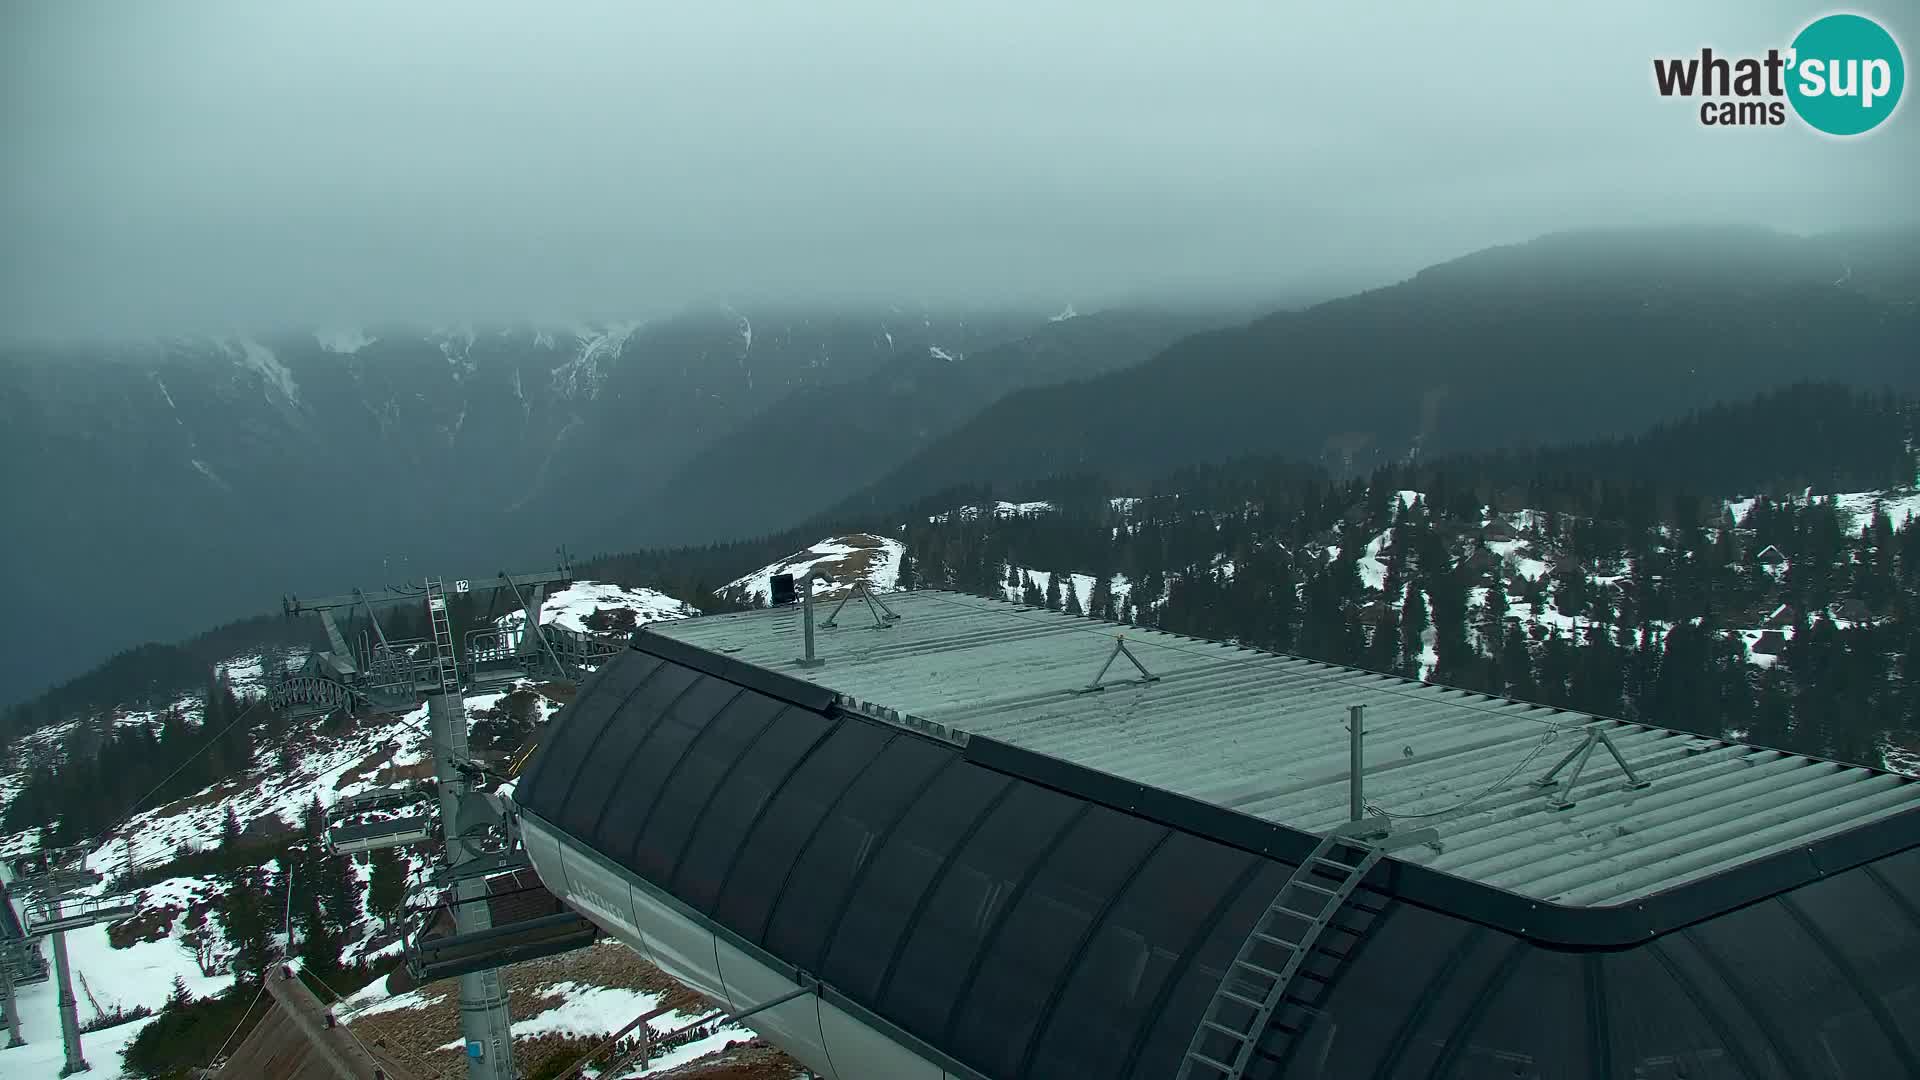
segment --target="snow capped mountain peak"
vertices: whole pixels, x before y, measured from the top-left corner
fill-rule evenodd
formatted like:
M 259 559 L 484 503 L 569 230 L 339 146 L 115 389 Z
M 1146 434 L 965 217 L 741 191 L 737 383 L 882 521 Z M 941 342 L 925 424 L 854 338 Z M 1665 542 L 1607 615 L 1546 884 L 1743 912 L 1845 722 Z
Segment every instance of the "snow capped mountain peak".
M 322 350 L 326 352 L 341 355 L 352 355 L 369 345 L 375 343 L 378 339 L 369 335 L 362 329 L 356 327 L 316 330 L 313 335 Z
M 596 397 L 613 363 L 619 358 L 629 338 L 642 324 L 636 320 L 609 325 L 602 329 L 578 327 L 572 330 L 578 348 L 570 359 L 552 370 L 554 389 L 565 398 L 591 400 Z
M 276 391 L 284 403 L 297 406 L 300 400 L 298 387 L 291 372 L 278 358 L 273 350 L 248 336 L 222 342 L 222 346 L 229 355 L 239 360 L 259 377 L 269 400 L 273 399 Z
M 1072 303 L 1070 302 L 1058 313 L 1049 317 L 1049 322 L 1060 322 L 1079 317 L 1079 314 Z

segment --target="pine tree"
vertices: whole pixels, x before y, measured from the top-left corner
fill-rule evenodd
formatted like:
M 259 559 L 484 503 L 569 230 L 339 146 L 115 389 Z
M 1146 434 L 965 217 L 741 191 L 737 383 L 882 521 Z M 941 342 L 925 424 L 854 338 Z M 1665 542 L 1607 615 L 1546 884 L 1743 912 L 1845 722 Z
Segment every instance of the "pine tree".
M 243 982 L 259 982 L 271 960 L 273 921 L 267 905 L 269 895 L 267 876 L 260 868 L 247 868 L 222 877 L 223 893 L 216 909 L 216 918 L 228 944 L 233 951 L 232 966 L 237 977 Z
M 1498 657 L 1503 650 L 1506 619 L 1509 603 L 1501 575 L 1495 573 L 1489 586 L 1483 610 L 1482 631 L 1488 653 Z
M 321 896 L 330 926 L 334 931 L 343 935 L 350 931 L 362 917 L 362 900 L 358 877 L 351 858 L 346 856 L 329 856 L 322 864 L 319 882 Z
M 1573 674 L 1574 652 L 1558 628 L 1551 628 L 1543 645 L 1535 677 L 1540 702 L 1560 708 L 1570 707 L 1569 685 Z
M 241 840 L 241 827 L 233 807 L 230 803 L 225 809 L 222 820 L 220 835 L 220 847 L 225 848 L 231 848 Z
M 1071 575 L 1065 575 L 1066 581 L 1063 608 L 1064 613 L 1077 616 L 1084 613 L 1079 599 L 1075 582 Z
M 208 923 L 206 910 L 198 905 L 190 904 L 183 918 L 183 930 L 181 936 L 181 947 L 191 955 L 202 976 L 211 977 L 219 973 L 216 959 L 218 942 L 213 928 Z
M 1044 596 L 1044 605 L 1048 611 L 1060 611 L 1061 603 L 1061 592 L 1059 583 L 1060 573 L 1050 573 Z
M 1115 617 L 1113 596 L 1110 577 L 1103 574 L 1095 577 L 1088 605 L 1088 614 L 1095 618 L 1111 620 Z
M 1427 608 L 1424 593 L 1416 584 L 1408 588 L 1406 599 L 1401 611 L 1400 632 L 1401 666 L 1398 672 L 1407 677 L 1418 677 L 1421 659 L 1425 649 L 1424 636 L 1429 624 Z
M 1539 701 L 1539 690 L 1533 675 L 1533 661 L 1524 632 L 1514 631 L 1506 635 L 1500 659 L 1500 671 L 1505 684 L 1505 692 L 1510 696 L 1522 700 Z
M 902 550 L 896 580 L 896 587 L 902 590 L 914 590 L 917 586 L 917 568 L 912 547 L 904 546 Z
M 368 889 L 367 903 L 372 914 L 386 921 L 391 921 L 406 899 L 406 865 L 393 848 L 380 848 L 371 853 L 371 874 Z
M 1400 620 L 1402 612 L 1392 607 L 1385 607 L 1372 630 L 1372 637 L 1367 650 L 1365 666 L 1373 670 L 1388 673 L 1403 673 Z

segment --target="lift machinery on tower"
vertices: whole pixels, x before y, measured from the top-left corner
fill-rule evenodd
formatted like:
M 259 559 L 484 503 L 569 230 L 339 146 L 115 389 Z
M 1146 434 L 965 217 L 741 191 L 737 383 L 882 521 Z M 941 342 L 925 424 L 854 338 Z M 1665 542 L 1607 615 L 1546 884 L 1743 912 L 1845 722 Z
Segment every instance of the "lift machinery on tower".
M 434 777 L 432 790 L 392 786 L 342 800 L 329 815 L 327 843 L 335 854 L 349 854 L 443 838 L 445 859 L 428 883 L 444 895 L 427 910 L 407 942 L 407 965 L 420 980 L 459 977 L 462 1025 L 470 1080 L 511 1080 L 515 1077 L 507 1002 L 498 967 L 591 944 L 598 932 L 593 924 L 555 903 L 547 910 L 527 911 L 496 894 L 491 881 L 529 867 L 508 802 L 490 790 L 504 779 L 476 763 L 469 747 L 465 693 L 529 678 L 571 682 L 626 644 L 540 622 L 546 590 L 574 579 L 563 552 L 559 569 L 544 573 L 499 576 L 479 583 L 518 602 L 520 619 L 484 620 L 457 649 L 448 598 L 472 592 L 474 581 L 429 579 L 416 585 L 311 600 L 285 599 L 286 615 L 316 614 L 331 646 L 273 685 L 268 700 L 293 715 L 318 715 L 343 710 L 408 711 L 424 700 L 428 706 Z M 388 638 L 375 608 L 408 603 L 423 604 L 430 636 L 415 641 Z M 368 625 L 359 649 L 350 649 L 338 615 L 362 613 Z M 496 909 L 507 917 L 495 925 Z

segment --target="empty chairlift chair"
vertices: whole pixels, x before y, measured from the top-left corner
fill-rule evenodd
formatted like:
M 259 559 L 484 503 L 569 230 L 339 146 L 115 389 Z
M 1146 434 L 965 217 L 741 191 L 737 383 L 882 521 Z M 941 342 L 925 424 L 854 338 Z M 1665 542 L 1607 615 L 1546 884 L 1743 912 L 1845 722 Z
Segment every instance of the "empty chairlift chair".
M 407 939 L 406 960 L 410 974 L 420 982 L 428 982 L 584 948 L 594 943 L 599 931 L 593 923 L 573 912 L 541 884 L 531 871 L 524 870 L 492 878 L 488 895 L 468 901 L 450 901 L 437 905 L 422 917 L 415 932 Z M 491 927 L 463 933 L 455 929 L 454 904 L 487 904 Z
M 435 835 L 437 823 L 427 792 L 419 788 L 397 785 L 355 795 L 341 801 L 330 811 L 326 839 L 329 852 L 335 855 L 344 855 L 422 842 Z

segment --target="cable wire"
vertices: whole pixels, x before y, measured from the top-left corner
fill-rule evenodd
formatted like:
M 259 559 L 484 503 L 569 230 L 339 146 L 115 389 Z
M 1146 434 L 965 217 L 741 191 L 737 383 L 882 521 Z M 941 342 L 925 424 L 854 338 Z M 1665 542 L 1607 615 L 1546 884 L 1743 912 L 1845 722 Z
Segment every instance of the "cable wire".
M 349 1021 L 379 1002 L 367 1002 L 359 1008 L 346 1013 L 334 1011 L 335 1024 L 371 1058 L 378 1059 L 371 1049 L 349 1026 Z M 388 1047 L 384 1044 L 386 1048 L 393 1049 L 412 1066 L 424 1065 L 426 1074 L 435 1077 L 444 1077 L 448 1071 L 430 1059 L 423 1059 L 408 1049 L 397 1044 Z M 333 998 L 333 1006 L 345 1005 L 347 998 L 310 969 L 303 968 L 301 974 L 308 976 Z
M 139 810 L 144 803 L 176 778 L 190 765 L 213 746 L 219 740 L 266 701 L 264 697 L 256 700 L 243 709 L 216 734 L 204 740 L 200 746 L 166 777 L 138 799 L 122 815 L 106 828 L 97 833 L 89 847 L 104 841 L 112 831 L 127 823 Z
M 263 975 L 260 986 L 253 1000 L 243 1012 L 240 1020 L 208 1064 L 209 1068 L 221 1060 L 233 1040 L 245 1025 L 246 1019 L 265 992 L 266 980 L 267 976 Z
M 1389 811 L 1377 804 L 1369 801 L 1364 803 L 1365 808 L 1391 820 L 1424 820 L 1446 816 L 1461 811 L 1502 788 L 1527 767 L 1553 742 L 1559 737 L 1561 731 L 1549 731 L 1530 753 L 1510 770 L 1482 791 L 1450 807 L 1437 811 L 1414 813 Z

